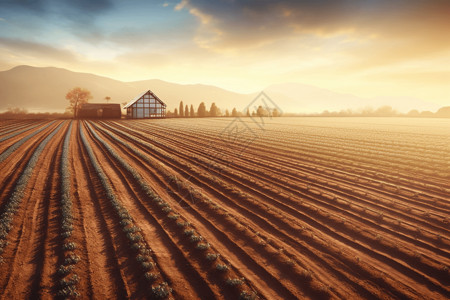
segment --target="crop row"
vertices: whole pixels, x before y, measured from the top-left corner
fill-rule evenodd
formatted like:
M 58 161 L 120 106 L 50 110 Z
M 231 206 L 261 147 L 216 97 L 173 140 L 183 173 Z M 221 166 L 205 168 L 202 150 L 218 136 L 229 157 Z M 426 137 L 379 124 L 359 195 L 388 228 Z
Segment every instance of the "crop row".
M 398 176 L 400 167 L 406 169 L 400 173 L 407 178 L 412 179 L 409 175 L 412 171 L 416 172 L 428 169 L 435 173 L 437 169 L 428 162 L 423 162 L 423 153 L 419 154 L 422 159 L 415 159 L 413 165 L 406 165 L 404 160 L 397 160 L 397 163 L 387 161 L 386 163 L 382 161 L 391 159 L 389 154 L 385 148 L 381 148 L 380 155 L 372 159 L 365 158 L 364 153 L 351 148 L 355 141 L 351 141 L 349 146 L 351 150 L 346 153 L 341 153 L 331 141 L 325 142 L 309 136 L 301 137 L 296 137 L 289 143 L 286 142 L 286 136 L 280 139 L 279 132 L 272 133 L 271 130 L 263 133 L 249 145 L 248 151 L 258 150 L 261 151 L 262 149 L 277 153 L 283 152 L 284 156 L 294 161 L 301 157 L 303 160 L 307 160 L 313 164 L 322 164 L 320 160 L 324 161 L 323 166 L 327 168 L 331 159 L 338 168 L 352 168 L 359 167 L 364 171 L 368 170 L 379 171 L 384 174 L 392 174 Z M 173 136 L 189 133 L 189 135 L 184 137 L 181 141 L 187 138 L 193 139 L 200 145 L 202 144 L 208 148 L 225 143 L 235 143 L 226 139 L 226 133 L 217 132 L 215 137 L 213 130 L 205 130 L 200 127 L 194 131 L 188 128 L 172 129 L 165 138 L 169 139 Z M 440 152 L 436 154 L 436 162 L 439 163 L 444 173 L 446 164 L 441 162 L 446 152 Z M 239 134 L 237 140 L 245 141 L 248 137 L 245 132 Z M 162 128 L 155 126 L 159 130 L 152 130 L 156 133 L 162 130 L 167 131 L 171 128 Z M 382 171 L 380 167 L 379 161 L 383 162 L 385 167 Z M 437 184 L 432 180 L 428 181 L 425 177 L 424 180 L 430 184 Z M 211 136 L 217 139 L 213 145 L 211 142 Z M 333 155 L 330 157 L 330 149 L 333 149 Z M 128 126 L 136 127 L 131 123 L 127 123 Z M 360 162 L 355 165 L 355 160 Z M 344 141 L 348 145 L 349 141 Z
M 243 298 L 249 298 L 254 292 L 244 289 L 240 286 L 244 284 L 244 279 L 232 274 L 236 274 L 230 263 L 225 262 L 220 254 L 205 238 L 198 234 L 189 221 L 180 213 L 176 211 L 153 190 L 139 173 L 130 165 L 105 141 L 92 129 L 90 130 L 96 138 L 110 153 L 120 164 L 120 165 L 132 175 L 134 179 L 154 205 L 169 221 L 169 223 L 176 222 L 177 227 L 179 228 L 177 232 L 181 239 L 187 239 L 189 243 L 193 244 L 196 250 L 202 252 L 204 258 L 208 263 L 215 262 L 215 268 L 210 271 L 218 271 L 222 273 L 219 277 L 229 286 L 234 286 Z M 129 144 L 120 139 L 111 132 L 105 129 L 100 129 L 115 141 L 121 144 L 144 160 L 148 159 L 145 154 Z M 160 168 L 159 171 L 168 176 L 166 171 Z M 99 128 L 97 125 L 93 124 L 98 130 Z
M 9 135 L 0 137 L 0 142 L 2 142 L 18 135 L 24 132 L 32 129 L 37 127 L 42 124 L 38 124 L 30 126 L 31 125 L 27 124 L 25 125 L 19 126 L 13 129 L 8 130 L 1 133 L 1 135 L 5 135 L 8 134 L 10 134 Z M 15 132 L 11 134 L 10 135 L 11 132 Z
M 52 121 L 38 130 L 34 131 L 17 142 L 12 145 L 1 154 L 0 155 L 0 163 L 10 156 L 15 151 L 22 145 L 31 138 L 44 130 L 56 121 Z
M 306 180 L 310 180 L 308 173 L 316 173 L 322 176 L 332 177 L 332 181 L 341 178 L 346 181 L 362 182 L 363 187 L 367 184 L 371 184 L 377 189 L 382 189 L 386 191 L 396 191 L 409 194 L 409 189 L 416 190 L 419 185 L 421 189 L 431 190 L 434 191 L 433 187 L 423 183 L 417 183 L 417 177 L 414 182 L 410 179 L 401 181 L 401 186 L 398 186 L 399 177 L 390 176 L 383 173 L 368 171 L 360 167 L 356 168 L 354 164 L 347 171 L 343 171 L 342 162 L 336 160 L 336 162 L 330 162 L 330 158 L 324 157 L 323 160 L 312 159 L 308 158 L 308 154 L 300 156 L 303 161 L 298 163 L 298 157 L 284 154 L 283 156 L 273 154 L 279 153 L 279 149 L 269 150 L 269 145 L 259 146 L 255 143 L 253 148 L 249 147 L 245 153 L 235 153 L 235 147 L 231 147 L 223 144 L 221 140 L 216 138 L 212 146 L 211 138 L 206 138 L 204 143 L 197 131 L 193 136 L 183 133 L 182 140 L 178 139 L 176 131 L 169 134 L 159 134 L 160 130 L 153 130 L 152 135 L 159 136 L 158 140 L 169 140 L 174 138 L 176 144 L 182 144 L 190 150 L 197 153 L 201 156 L 217 158 L 223 157 L 230 161 L 227 165 L 235 160 L 230 160 L 230 156 L 235 157 L 240 160 L 248 155 L 248 161 L 260 166 L 266 166 L 271 169 L 279 169 L 281 178 L 286 181 L 289 178 L 283 177 L 283 173 L 292 173 L 292 176 L 289 180 L 307 175 Z M 436 187 L 436 192 L 440 193 L 444 193 L 441 187 Z M 387 181 L 393 181 L 397 181 L 396 185 L 388 184 Z M 258 156 L 252 156 L 254 151 L 258 151 Z M 357 176 L 351 176 L 356 170 Z M 415 191 L 410 195 L 414 194 L 421 195 Z M 317 164 L 322 164 L 323 166 L 318 167 Z
M 263 145 L 283 152 L 292 156 L 296 156 L 296 154 L 306 155 L 306 157 L 314 157 L 320 153 L 325 154 L 325 158 L 329 154 L 329 150 L 333 149 L 334 154 L 344 155 L 346 153 L 341 153 L 338 149 L 342 143 L 348 150 L 348 155 L 346 157 L 352 161 L 352 154 L 355 159 L 359 159 L 364 157 L 364 149 L 354 149 L 354 144 L 358 144 L 358 140 L 350 140 L 347 136 L 347 139 L 341 141 L 332 139 L 324 141 L 324 137 L 321 136 L 317 137 L 316 136 L 291 134 L 289 139 L 278 131 L 269 130 L 264 132 L 253 141 L 252 146 L 259 146 Z M 185 128 L 172 128 L 172 133 L 176 134 L 181 132 L 186 133 L 192 133 L 194 137 L 199 138 L 203 136 L 207 136 L 211 137 L 215 132 L 211 129 L 205 130 L 202 125 L 198 128 L 193 129 Z M 391 147 L 382 147 L 374 143 L 374 146 L 380 151 L 375 160 L 370 160 L 378 167 L 377 159 L 382 161 L 386 159 L 392 160 L 390 153 L 398 154 L 393 150 L 389 152 Z M 425 169 L 430 168 L 430 166 L 422 162 L 424 155 L 423 151 L 419 152 L 414 148 L 408 148 L 409 154 L 411 154 L 411 150 L 422 158 L 421 160 L 415 160 L 415 162 L 423 163 Z M 438 151 L 435 155 L 436 162 L 442 162 L 442 158 L 446 152 Z M 247 137 L 245 132 L 239 134 L 239 139 L 245 140 Z M 216 137 L 221 137 L 227 132 L 216 132 Z M 397 160 L 400 166 L 404 165 L 406 161 Z M 163 130 L 171 129 L 169 126 Z M 132 125 L 135 123 L 130 123 L 127 125 Z M 430 171 L 435 171 L 431 167 Z M 299 153 L 302 148 L 304 150 Z M 279 143 L 281 139 L 283 142 Z M 354 155 L 357 152 L 357 156 Z M 161 128 L 156 126 L 156 128 Z
M 279 268 L 285 269 L 286 262 L 291 262 L 293 267 L 289 268 L 289 273 L 292 273 L 293 278 L 298 278 L 294 281 L 305 279 L 302 285 L 308 288 L 311 293 L 318 295 L 324 296 L 330 293 L 317 280 L 308 269 L 303 269 L 297 266 L 295 255 L 291 254 L 287 251 L 278 252 L 279 247 L 271 241 L 270 237 L 264 235 L 256 230 L 252 230 L 250 226 L 227 211 L 225 207 L 217 204 L 212 199 L 208 198 L 199 191 L 192 188 L 192 183 L 170 173 L 156 161 L 153 160 L 135 147 L 127 146 L 129 144 L 116 137 L 113 133 L 105 129 L 100 129 L 110 136 L 116 141 L 122 144 L 149 164 L 156 169 L 158 173 L 165 177 L 166 183 L 173 191 L 171 193 L 174 197 L 177 192 L 181 195 L 189 195 L 186 199 L 179 198 L 180 204 L 192 207 L 198 207 L 200 214 L 206 213 L 209 221 L 215 220 L 219 223 L 224 223 L 228 231 L 235 231 L 241 233 L 243 227 L 248 230 L 245 236 L 248 240 L 253 242 L 256 236 L 255 247 L 263 249 L 259 253 L 271 258 L 277 252 L 277 259 L 272 259 L 270 263 Z M 143 145 L 154 154 L 162 151 L 134 136 L 127 135 L 127 139 L 132 139 L 134 145 Z M 175 157 L 166 154 L 165 159 L 180 163 Z M 185 169 L 191 169 L 193 166 L 185 166 Z
M 328 221 L 325 222 L 334 222 L 336 218 L 328 213 L 324 214 L 322 211 L 322 208 L 318 208 L 310 205 L 305 204 L 305 205 L 301 204 L 301 210 L 305 210 L 314 215 L 316 219 L 321 220 L 325 217 Z M 422 256 L 419 261 L 412 252 L 407 251 L 402 254 L 407 256 L 406 260 L 411 262 L 415 265 L 420 264 L 426 271 L 428 268 L 427 263 L 422 264 L 423 258 Z M 336 226 L 341 226 L 343 224 L 350 229 L 356 230 L 359 226 L 348 224 L 348 216 L 345 217 L 345 221 L 344 223 L 341 223 L 341 219 L 345 216 L 340 217 L 342 218 L 337 218 L 337 221 Z M 373 233 L 366 236 L 373 236 L 373 241 L 371 238 L 371 242 L 380 243 L 383 245 L 382 248 L 384 251 L 387 242 L 378 238 L 378 234 Z M 186 165 L 180 169 L 189 170 L 192 172 L 196 169 L 191 165 Z M 283 219 L 283 212 L 278 215 L 273 215 L 270 219 Z M 247 198 L 252 199 L 248 195 L 243 194 L 241 198 L 237 193 L 236 196 L 243 201 Z M 402 247 L 398 248 L 395 245 L 394 254 L 398 251 L 403 252 Z M 151 148 L 152 153 L 156 153 L 159 151 L 155 147 Z M 278 209 L 275 207 L 271 207 L 271 212 L 275 213 Z M 179 158 L 172 159 L 179 164 L 182 164 Z M 283 207 L 282 202 L 290 200 L 288 199 L 284 200 L 277 205 L 279 207 Z M 267 186 L 267 189 L 262 189 L 269 193 L 270 191 L 270 186 Z M 220 182 L 214 181 L 214 185 L 220 186 Z M 202 176 L 200 170 L 197 174 L 196 170 L 196 176 Z M 205 159 L 204 164 L 206 165 L 211 164 Z M 180 146 L 178 150 L 184 149 L 186 147 Z M 442 272 L 442 270 L 435 270 L 438 274 Z M 278 197 L 280 196 L 268 194 L 272 197 Z M 224 175 L 223 171 L 219 171 L 221 176 Z M 209 172 L 215 169 L 213 168 L 208 169 Z M 258 186 L 258 190 L 264 187 L 262 186 Z M 253 205 L 261 205 L 256 202 Z M 233 182 L 234 185 L 238 184 L 238 182 Z M 236 175 L 236 171 L 231 174 Z M 224 185 L 223 188 L 226 189 L 226 185 Z M 379 222 L 380 218 L 375 221 Z M 200 156 L 199 162 L 202 160 Z M 247 205 L 252 205 L 251 202 Z M 356 233 L 359 233 L 359 230 L 357 230 Z M 317 201 L 314 198 L 313 201 Z M 295 203 L 291 204 L 295 206 Z M 364 233 L 365 236 L 368 233 Z M 210 178 L 209 180 L 214 180 Z M 411 256 L 409 256 L 410 254 L 411 252 Z M 263 207 L 260 208 L 263 209 Z M 349 220 L 352 221 L 352 219 Z M 254 169 L 253 172 L 254 174 Z M 248 183 L 251 184 L 253 183 Z
M 152 286 L 152 296 L 159 298 L 165 298 L 171 295 L 172 289 L 168 286 L 167 282 L 163 282 L 160 278 L 159 268 L 152 257 L 152 252 L 153 252 L 144 239 L 141 233 L 142 229 L 137 226 L 128 211 L 117 198 L 109 181 L 98 161 L 83 131 L 81 122 L 80 125 L 80 136 L 88 155 L 92 165 L 96 172 L 106 193 L 107 198 L 111 202 L 112 206 L 120 221 L 120 225 L 128 240 L 130 249 L 136 254 L 135 259 L 141 265 L 144 277 L 150 282 L 154 283 Z
M 71 174 L 69 166 L 69 153 L 70 139 L 73 123 L 71 122 L 67 131 L 64 139 L 60 164 L 60 172 L 61 176 L 60 180 L 61 190 L 61 217 L 60 224 L 61 230 L 60 235 L 63 242 L 62 247 L 63 259 L 60 264 L 57 271 L 60 276 L 59 284 L 58 295 L 65 298 L 72 297 L 76 297 L 81 296 L 77 290 L 77 285 L 79 281 L 79 277 L 75 271 L 75 265 L 79 262 L 80 258 L 76 253 L 77 244 L 72 240 L 73 226 L 73 221 L 74 217 L 73 212 L 73 205 L 71 193 Z
M 294 173 L 290 177 L 290 170 L 285 168 L 281 169 L 279 163 L 271 165 L 266 167 L 263 159 L 247 157 L 243 154 L 235 160 L 224 154 L 233 150 L 224 148 L 216 150 L 221 153 L 215 158 L 216 162 L 209 161 L 200 155 L 190 157 L 206 166 L 210 166 L 207 171 L 217 171 L 221 176 L 225 175 L 223 168 L 226 166 L 234 168 L 227 173 L 233 176 L 239 176 L 239 180 L 232 183 L 239 186 L 243 182 L 248 182 L 247 187 L 257 185 L 259 190 L 263 189 L 272 197 L 290 197 L 294 194 L 300 193 L 302 196 L 309 197 L 313 196 L 318 193 L 322 197 L 334 199 L 337 193 L 346 197 L 353 207 L 361 207 L 362 210 L 368 212 L 369 218 L 373 212 L 376 223 L 379 223 L 378 214 L 383 213 L 385 218 L 390 218 L 384 211 L 391 211 L 390 203 L 392 199 L 384 205 L 384 198 L 377 210 L 372 209 L 371 206 L 362 206 L 371 203 L 365 200 L 373 195 L 366 195 L 367 190 L 361 184 L 362 194 L 358 191 L 348 190 L 341 182 L 338 187 L 335 182 L 327 188 L 324 184 L 328 185 L 329 180 L 335 180 L 335 174 L 330 178 L 325 181 L 320 181 L 321 179 L 300 174 Z M 195 150 L 187 146 L 181 147 L 193 153 Z M 412 227 L 407 221 L 402 223 L 402 226 Z M 253 165 L 246 167 L 248 161 L 252 161 Z M 370 205 L 377 202 L 380 203 L 380 198 L 376 201 L 373 201 Z M 352 201 L 356 196 L 358 202 Z M 393 216 L 398 217 L 398 211 Z M 348 211 L 348 205 L 344 208 Z M 171 145 L 167 146 L 170 150 Z M 302 175 L 305 179 L 301 180 Z M 346 185 L 352 184 L 347 182 Z M 336 203 L 340 203 L 339 199 Z M 312 199 L 316 202 L 318 200 Z M 258 171 L 263 168 L 264 170 Z M 344 193 L 344 187 L 346 188 Z
M 15 215 L 19 208 L 21 202 L 25 194 L 25 191 L 29 180 L 41 154 L 47 144 L 54 136 L 60 129 L 64 123 L 62 123 L 57 126 L 57 128 L 50 133 L 39 145 L 33 153 L 31 157 L 27 163 L 25 168 L 21 174 L 15 186 L 11 195 L 7 200 L 3 208 L 3 211 L 0 216 L 0 255 L 2 254 L 4 250 L 8 243 L 7 238 L 8 234 L 12 227 L 12 223 Z M 0 262 L 3 260 L 1 256 L 0 257 Z

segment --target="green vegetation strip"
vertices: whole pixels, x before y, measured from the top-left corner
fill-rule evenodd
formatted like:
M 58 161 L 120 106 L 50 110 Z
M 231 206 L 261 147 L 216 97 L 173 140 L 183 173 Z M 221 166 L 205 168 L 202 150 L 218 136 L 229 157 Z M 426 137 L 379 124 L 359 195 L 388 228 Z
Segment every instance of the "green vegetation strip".
M 42 125 L 40 122 L 39 124 L 38 124 L 31 126 L 30 125 L 30 124 L 23 125 L 13 129 L 11 129 L 1 133 L 3 135 L 10 134 L 8 133 L 14 132 L 14 133 L 4 137 L 0 138 L 0 142 L 4 141 L 15 136 L 20 134 L 24 132 Z M 20 131 L 17 131 L 18 130 Z
M 67 297 L 76 297 L 80 296 L 76 288 L 79 278 L 77 274 L 74 271 L 75 266 L 81 258 L 73 252 L 77 249 L 75 242 L 71 238 L 73 230 L 73 220 L 72 199 L 70 191 L 70 182 L 69 155 L 70 137 L 73 123 L 71 122 L 65 136 L 63 144 L 60 169 L 61 175 L 61 210 L 62 214 L 61 221 L 61 232 L 60 234 L 63 241 L 62 249 L 64 253 L 64 258 L 59 267 L 57 272 L 61 277 L 57 294 L 58 296 Z
M 5 205 L 2 213 L 0 216 L 0 255 L 1 255 L 5 248 L 7 244 L 6 238 L 8 234 L 11 229 L 14 216 L 17 211 L 19 207 L 23 197 L 30 178 L 38 160 L 46 145 L 54 136 L 60 129 L 64 123 L 61 123 L 58 127 L 45 138 L 34 152 L 32 156 L 28 162 L 24 170 L 20 176 L 12 194 L 10 198 L 6 200 L 6 204 Z M 0 256 L 0 263 L 2 261 L 2 257 Z M 50 124 L 46 126 L 47 128 Z
M 52 122 L 37 130 L 28 135 L 12 145 L 1 154 L 0 155 L 0 163 L 4 160 L 18 148 L 27 141 L 31 138 L 36 135 L 40 132 L 44 130 L 56 121 L 52 121 Z M 10 137 L 5 137 L 4 139 L 0 140 L 0 142 L 8 138 Z M 13 136 L 22 133 L 20 132 L 18 133 L 13 135 Z
M 100 165 L 82 129 L 82 126 L 80 122 L 80 136 L 93 166 L 106 192 L 106 196 L 110 201 L 115 211 L 120 219 L 120 224 L 129 241 L 129 244 L 132 250 L 137 251 L 136 258 L 137 262 L 141 264 L 141 267 L 144 273 L 144 278 L 151 282 L 155 281 L 159 278 L 160 274 L 159 272 L 155 272 L 156 266 L 157 266 L 151 255 L 152 251 L 146 243 L 141 233 L 142 229 L 137 226 L 128 211 L 117 198 L 107 177 Z M 172 289 L 168 286 L 167 282 L 161 282 L 153 286 L 152 287 L 152 296 L 156 298 L 164 298 L 170 296 Z M 90 131 L 113 155 L 122 165 L 131 169 L 131 166 L 127 163 L 111 149 L 109 145 L 97 135 L 89 124 L 86 124 Z M 140 175 L 134 172 L 133 176 L 142 178 Z
M 190 242 L 196 244 L 195 248 L 201 251 L 204 251 L 211 248 L 210 244 L 206 242 L 202 236 L 196 234 L 194 229 L 190 228 L 191 224 L 188 222 L 183 222 L 178 219 L 185 218 L 173 210 L 168 203 L 161 198 L 147 183 L 142 176 L 118 155 L 105 140 L 102 139 L 92 128 L 89 123 L 88 125 L 89 129 L 98 141 L 104 145 L 111 154 L 134 178 L 146 194 L 166 215 L 169 219 L 178 220 L 177 225 L 183 229 L 184 235 L 188 238 Z M 104 128 L 101 128 L 93 122 L 94 127 L 108 135 L 115 141 L 123 145 L 144 160 L 153 165 L 153 163 L 144 153 L 123 140 L 109 130 Z M 178 179 L 175 175 L 170 175 L 161 168 L 157 167 L 160 172 L 171 179 L 178 185 L 182 183 Z M 219 258 L 220 254 L 205 253 L 205 258 L 211 262 Z M 148 143 L 130 135 L 129 137 L 138 143 L 143 144 L 154 150 L 154 147 Z M 241 298 L 247 298 L 246 295 L 251 295 L 250 300 L 254 295 L 252 292 L 242 291 Z M 224 264 L 225 268 L 216 267 L 217 270 L 222 271 L 228 271 L 229 267 Z M 104 125 L 111 128 L 109 125 L 102 123 Z M 219 262 L 216 266 L 221 266 Z

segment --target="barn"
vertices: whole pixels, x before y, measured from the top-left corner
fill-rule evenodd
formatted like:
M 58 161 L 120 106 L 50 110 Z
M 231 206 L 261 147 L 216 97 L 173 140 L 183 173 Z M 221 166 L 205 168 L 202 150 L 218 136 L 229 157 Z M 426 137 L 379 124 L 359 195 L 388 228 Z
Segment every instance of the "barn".
M 120 104 L 95 103 L 83 103 L 77 111 L 77 117 L 80 118 L 121 118 L 121 113 Z
M 127 110 L 127 118 L 161 118 L 165 117 L 166 113 L 166 104 L 160 99 L 150 90 L 149 90 L 142 93 L 136 97 L 123 107 Z

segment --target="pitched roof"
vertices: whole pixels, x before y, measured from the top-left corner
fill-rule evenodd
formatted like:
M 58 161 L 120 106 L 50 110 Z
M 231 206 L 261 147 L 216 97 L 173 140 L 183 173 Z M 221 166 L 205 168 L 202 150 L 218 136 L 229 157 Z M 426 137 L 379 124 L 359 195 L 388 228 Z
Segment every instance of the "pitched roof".
M 90 109 L 107 108 L 119 108 L 120 110 L 120 104 L 110 103 L 112 104 L 106 103 L 83 103 L 81 106 L 82 109 Z
M 132 105 L 146 94 L 149 93 L 151 95 L 165 107 L 166 107 L 166 104 L 154 94 L 151 90 L 147 90 L 137 96 L 132 100 L 126 104 L 123 108 L 124 109 L 125 109 Z

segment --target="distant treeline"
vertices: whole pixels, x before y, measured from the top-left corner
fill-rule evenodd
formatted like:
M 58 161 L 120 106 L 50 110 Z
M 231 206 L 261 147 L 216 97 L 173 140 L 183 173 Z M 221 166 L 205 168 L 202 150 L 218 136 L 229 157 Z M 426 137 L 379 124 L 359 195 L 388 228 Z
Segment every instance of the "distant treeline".
M 191 105 L 184 105 L 183 101 L 180 101 L 179 107 L 174 109 L 173 112 L 169 109 L 166 113 L 166 116 L 170 118 L 177 118 L 210 117 L 228 117 L 259 116 L 263 117 L 268 116 L 276 117 L 280 116 L 280 112 L 275 109 L 267 109 L 261 106 L 252 111 L 248 110 L 245 113 L 237 111 L 234 107 L 231 112 L 227 109 L 223 111 L 213 102 L 208 111 L 204 102 L 200 103 L 196 111 L 191 103 Z
M 321 113 L 304 115 L 300 114 L 286 114 L 286 116 L 310 116 L 333 117 L 423 117 L 428 118 L 432 117 L 449 118 L 450 116 L 450 106 L 446 107 L 443 107 L 434 113 L 430 111 L 419 111 L 415 109 L 411 110 L 407 113 L 401 113 L 397 111 L 390 106 L 383 106 L 377 109 L 368 108 L 360 111 L 346 110 L 342 110 L 338 112 L 331 112 L 326 110 Z
M 27 109 L 19 108 L 8 108 L 5 112 L 1 113 L 0 114 L 0 119 L 63 119 L 72 118 L 72 114 L 68 112 L 62 113 L 51 113 L 47 112 L 31 113 L 26 110 Z
M 285 117 L 423 117 L 428 118 L 433 117 L 450 118 L 450 106 L 441 108 L 437 112 L 412 110 L 407 113 L 401 113 L 397 111 L 390 106 L 383 106 L 377 109 L 368 108 L 356 111 L 350 109 L 338 111 L 339 112 L 325 110 L 321 113 L 312 113 L 308 114 L 302 113 L 284 113 L 282 114 L 275 109 L 267 109 L 261 106 L 260 106 L 255 110 L 243 112 L 239 112 L 234 107 L 231 112 L 227 109 L 224 111 L 217 107 L 215 103 L 212 103 L 210 108 L 208 111 L 204 102 L 201 103 L 195 112 L 193 105 L 188 106 L 183 104 L 181 100 L 179 108 L 175 108 L 173 112 L 169 110 L 166 114 L 167 117 L 172 118 L 180 117 L 184 118 L 193 117 L 246 117 L 254 116 L 269 117 L 267 116 L 276 117 L 282 116 Z
M 401 113 L 388 106 L 384 106 L 377 109 L 365 109 L 360 111 L 346 110 L 342 110 L 338 112 L 331 112 L 326 110 L 321 113 L 303 114 L 305 113 L 284 113 L 282 114 L 275 109 L 267 109 L 261 106 L 253 110 L 248 110 L 245 112 L 240 112 L 233 108 L 231 112 L 227 109 L 224 111 L 217 107 L 215 103 L 212 103 L 208 111 L 204 102 L 200 103 L 196 111 L 192 105 L 184 105 L 182 100 L 179 106 L 172 111 L 168 110 L 166 114 L 167 118 L 190 118 L 213 117 L 253 117 L 257 116 L 264 117 L 350 117 L 401 117 L 450 118 L 450 106 L 443 107 L 436 112 L 412 110 L 407 113 Z M 0 113 L 0 119 L 63 119 L 72 118 L 72 113 L 68 112 L 62 113 L 50 113 L 46 112 L 36 113 L 29 113 L 26 109 L 18 108 L 8 108 L 6 112 Z

